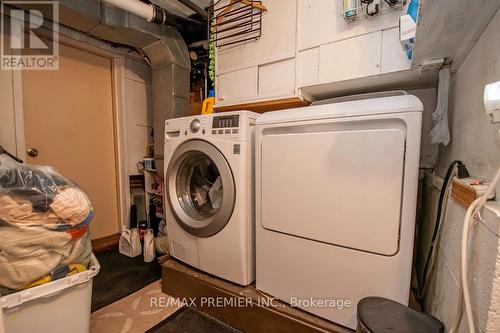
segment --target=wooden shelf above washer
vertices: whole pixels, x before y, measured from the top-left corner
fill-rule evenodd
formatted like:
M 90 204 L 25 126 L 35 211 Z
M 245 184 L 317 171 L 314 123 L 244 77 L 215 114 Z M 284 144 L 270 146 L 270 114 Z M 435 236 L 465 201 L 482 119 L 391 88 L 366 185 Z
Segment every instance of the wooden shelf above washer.
M 217 112 L 226 112 L 233 111 L 246 110 L 261 113 L 280 110 L 300 107 L 304 107 L 309 105 L 309 103 L 301 98 L 297 97 L 291 97 L 289 98 L 279 99 L 267 101 L 252 102 L 250 103 L 237 104 L 228 106 L 223 106 L 215 108 Z

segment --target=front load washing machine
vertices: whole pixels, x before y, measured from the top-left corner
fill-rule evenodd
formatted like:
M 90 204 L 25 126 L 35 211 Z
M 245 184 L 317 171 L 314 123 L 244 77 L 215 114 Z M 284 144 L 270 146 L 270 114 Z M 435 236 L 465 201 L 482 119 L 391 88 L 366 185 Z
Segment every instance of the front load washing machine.
M 247 285 L 254 281 L 254 234 L 253 169 L 253 132 L 258 114 L 246 111 L 233 112 L 187 117 L 167 120 L 165 126 L 165 168 L 166 220 L 170 254 L 174 257 L 198 269 L 241 285 Z

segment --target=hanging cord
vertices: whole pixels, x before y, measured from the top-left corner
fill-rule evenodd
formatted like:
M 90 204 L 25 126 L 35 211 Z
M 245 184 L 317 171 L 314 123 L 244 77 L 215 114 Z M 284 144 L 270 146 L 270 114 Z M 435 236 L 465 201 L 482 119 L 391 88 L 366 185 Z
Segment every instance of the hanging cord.
M 449 192 L 448 188 L 452 174 L 456 165 L 458 169 L 458 178 L 468 178 L 470 176 L 463 162 L 459 160 L 454 160 L 448 168 L 445 178 L 444 178 L 438 201 L 438 208 L 432 236 L 428 252 L 426 257 L 422 279 L 423 279 L 419 289 L 415 291 L 415 295 L 417 299 L 422 300 L 426 290 L 428 280 L 431 275 L 433 266 L 434 266 L 436 242 L 442 222 L 446 208 L 447 200 L 444 199 L 448 197 Z
M 493 192 L 496 185 L 500 180 L 500 166 L 496 173 L 496 174 L 485 193 L 474 201 L 469 207 L 465 216 L 461 244 L 461 286 L 459 294 L 459 303 L 455 323 L 448 333 L 452 333 L 456 332 L 460 324 L 462 317 L 462 308 L 465 307 L 465 312 L 470 333 L 475 333 L 475 327 L 470 298 L 470 292 L 468 282 L 468 265 L 467 261 L 468 241 L 471 228 L 477 225 L 478 221 L 483 221 L 480 213 L 485 203 Z
M 375 0 L 361 0 L 361 3 L 366 4 L 366 14 L 373 17 L 374 16 L 379 13 L 380 9 L 379 7 L 379 3 L 376 3 L 375 6 L 375 10 L 370 12 L 369 8 L 370 6 Z
M 374 0 L 361 0 L 362 5 L 363 4 L 366 4 L 366 13 L 367 15 L 372 17 L 376 15 L 380 12 L 380 4 L 378 1 L 375 5 L 375 9 L 372 11 L 370 11 L 370 6 L 376 1 Z M 384 0 L 384 2 L 388 4 L 391 7 L 393 7 L 399 4 L 400 2 L 400 0 Z
M 4 154 L 15 160 L 15 161 L 19 163 L 23 163 L 23 161 L 15 156 L 11 154 L 0 145 L 0 155 L 3 154 Z
M 421 300 L 426 293 L 429 285 L 428 280 L 432 275 L 434 271 L 437 255 L 438 251 L 436 250 L 437 246 L 434 246 L 429 261 L 427 274 L 423 277 L 425 282 L 423 284 L 420 297 Z M 452 185 L 451 187 L 452 181 L 450 181 L 446 187 L 443 201 L 441 205 L 440 223 L 439 224 L 435 244 L 438 244 L 440 242 L 440 238 L 442 225 L 446 215 L 448 198 L 451 191 Z
M 400 0 L 383 0 L 391 7 L 392 7 L 400 3 Z

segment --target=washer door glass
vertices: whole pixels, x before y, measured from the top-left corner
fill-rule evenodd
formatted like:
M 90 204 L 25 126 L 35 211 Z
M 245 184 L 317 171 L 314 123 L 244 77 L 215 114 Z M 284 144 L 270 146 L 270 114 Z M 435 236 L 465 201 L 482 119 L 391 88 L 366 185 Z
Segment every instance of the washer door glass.
M 220 208 L 223 197 L 223 186 L 220 173 L 213 160 L 205 154 L 200 152 L 194 152 L 187 157 L 183 162 L 178 173 L 176 184 L 177 193 L 177 197 L 183 209 L 188 215 L 194 219 L 201 220 L 209 218 L 215 215 Z
M 193 140 L 180 145 L 172 157 L 167 170 L 168 194 L 168 201 L 172 212 L 180 226 L 190 234 L 200 237 L 206 237 L 216 234 L 227 224 L 233 212 L 235 199 L 235 187 L 232 173 L 226 160 L 219 150 L 207 142 L 200 140 Z

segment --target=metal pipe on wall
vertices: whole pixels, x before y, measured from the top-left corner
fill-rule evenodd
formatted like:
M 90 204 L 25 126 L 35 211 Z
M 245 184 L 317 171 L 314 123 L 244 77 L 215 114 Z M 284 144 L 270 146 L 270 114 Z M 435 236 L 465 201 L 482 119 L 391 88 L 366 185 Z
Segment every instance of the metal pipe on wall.
M 125 11 L 136 15 L 146 19 L 149 22 L 161 24 L 164 24 L 166 20 L 166 14 L 165 10 L 158 6 L 153 4 L 147 4 L 137 0 L 102 0 L 103 2 L 111 5 L 121 9 Z

